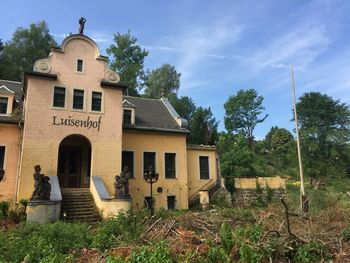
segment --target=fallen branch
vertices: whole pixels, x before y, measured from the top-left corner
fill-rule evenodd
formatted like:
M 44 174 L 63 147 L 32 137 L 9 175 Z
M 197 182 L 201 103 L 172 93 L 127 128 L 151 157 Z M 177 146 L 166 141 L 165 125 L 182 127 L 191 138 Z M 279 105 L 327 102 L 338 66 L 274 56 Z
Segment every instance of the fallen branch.
M 145 233 L 148 233 L 151 229 L 152 231 L 153 227 L 163 218 L 160 218 L 154 222 L 146 231 Z

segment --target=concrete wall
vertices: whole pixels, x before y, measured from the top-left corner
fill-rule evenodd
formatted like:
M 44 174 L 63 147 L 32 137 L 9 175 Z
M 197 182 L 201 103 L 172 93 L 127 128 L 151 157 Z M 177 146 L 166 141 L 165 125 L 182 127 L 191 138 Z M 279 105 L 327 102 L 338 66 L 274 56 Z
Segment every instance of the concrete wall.
M 189 197 L 197 193 L 200 189 L 203 190 L 208 189 L 216 184 L 218 179 L 217 151 L 216 147 L 208 146 L 188 146 L 187 149 L 187 166 L 189 193 Z M 201 156 L 205 156 L 209 157 L 209 179 L 200 180 L 199 157 Z
M 159 181 L 153 185 L 153 190 L 155 201 L 155 208 L 167 208 L 167 196 L 176 196 L 176 209 L 188 209 L 188 189 L 187 166 L 186 141 L 186 135 L 180 134 L 140 132 L 124 130 L 123 137 L 123 145 L 122 149 L 126 151 L 134 151 L 134 178 L 129 180 L 130 190 L 130 194 L 132 198 L 132 205 L 134 209 L 140 209 L 144 207 L 144 197 L 150 195 L 150 185 L 143 180 L 143 152 L 156 152 L 156 172 L 159 173 Z M 165 179 L 164 154 L 167 153 L 176 153 L 176 179 Z M 162 193 L 157 193 L 157 187 L 162 187 L 163 191 Z
M 261 188 L 265 188 L 268 186 L 272 189 L 285 188 L 285 185 L 286 179 L 285 179 L 278 176 L 276 177 L 268 177 L 246 178 L 242 177 L 236 178 L 234 180 L 235 188 L 238 189 L 256 189 L 257 183 L 258 183 Z
M 15 200 L 16 185 L 18 166 L 18 162 L 20 151 L 20 127 L 16 124 L 4 124 L 0 123 L 0 146 L 5 146 L 5 154 L 4 165 L 5 175 L 4 179 L 0 183 L 0 200 Z
M 96 46 L 82 38 L 74 38 L 65 43 L 63 52 L 54 51 L 49 59 L 51 69 L 50 73 L 58 75 L 57 81 L 33 76 L 28 76 L 25 106 L 25 122 L 23 138 L 23 147 L 19 183 L 19 198 L 29 198 L 33 190 L 33 167 L 37 164 L 41 165 L 42 173 L 49 175 L 57 175 L 57 170 L 59 145 L 65 137 L 75 134 L 83 136 L 90 141 L 92 150 L 91 163 L 91 176 L 98 175 L 102 177 L 109 191 L 113 192 L 114 175 L 120 173 L 120 168 L 122 133 L 122 89 L 105 89 L 100 87 L 100 82 L 105 78 L 106 62 L 96 57 L 99 53 Z M 55 125 L 54 116 L 59 124 L 61 118 L 66 119 L 85 120 L 89 117 L 93 121 L 101 120 L 100 129 L 60 125 Z M 65 108 L 57 108 L 53 107 L 54 86 L 66 87 L 66 95 Z M 84 110 L 72 110 L 73 96 L 73 89 L 84 89 Z M 91 101 L 92 91 L 102 92 L 102 112 L 91 112 Z M 77 59 L 82 59 L 84 63 L 83 72 L 76 72 Z

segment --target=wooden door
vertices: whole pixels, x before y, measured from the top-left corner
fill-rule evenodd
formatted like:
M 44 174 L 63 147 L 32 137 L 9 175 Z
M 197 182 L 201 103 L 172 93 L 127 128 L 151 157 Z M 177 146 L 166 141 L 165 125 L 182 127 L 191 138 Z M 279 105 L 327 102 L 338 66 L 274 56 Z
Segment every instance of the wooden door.
M 80 187 L 81 171 L 81 162 L 82 152 L 81 147 L 62 146 L 59 151 L 58 172 L 58 177 L 61 188 L 76 188 Z

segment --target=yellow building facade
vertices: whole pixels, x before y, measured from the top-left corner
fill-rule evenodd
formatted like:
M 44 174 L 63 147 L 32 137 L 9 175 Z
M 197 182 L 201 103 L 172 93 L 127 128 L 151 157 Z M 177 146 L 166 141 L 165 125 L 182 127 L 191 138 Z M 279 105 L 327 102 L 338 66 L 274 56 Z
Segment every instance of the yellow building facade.
M 199 192 L 209 190 L 220 185 L 217 151 L 215 147 L 187 145 L 186 140 L 188 133 L 187 122 L 178 115 L 167 99 L 149 99 L 124 96 L 123 94 L 127 87 L 123 85 L 117 73 L 107 67 L 107 57 L 101 56 L 95 41 L 82 34 L 75 34 L 67 37 L 58 48 L 53 48 L 48 58 L 36 61 L 32 72 L 26 72 L 23 83 L 0 80 L 0 175 L 3 174 L 0 184 L 0 199 L 5 200 L 29 199 L 34 189 L 33 168 L 36 164 L 40 164 L 43 174 L 56 177 L 60 189 L 90 189 L 98 208 L 103 209 L 102 200 L 108 200 L 108 208 L 113 212 L 115 190 L 115 176 L 120 174 L 124 167 L 128 167 L 130 174 L 129 185 L 132 209 L 141 209 L 148 203 L 150 196 L 150 185 L 145 182 L 144 175 L 151 165 L 160 178 L 153 185 L 153 194 L 156 209 L 187 209 L 192 199 L 198 198 Z M 104 197 L 98 197 L 101 186 L 104 190 Z

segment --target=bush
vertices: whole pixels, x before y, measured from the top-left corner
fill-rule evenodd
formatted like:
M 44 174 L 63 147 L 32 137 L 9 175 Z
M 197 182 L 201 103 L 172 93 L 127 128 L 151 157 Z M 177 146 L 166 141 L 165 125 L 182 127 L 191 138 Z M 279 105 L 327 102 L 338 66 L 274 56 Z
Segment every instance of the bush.
M 125 212 L 123 213 L 119 213 L 117 216 L 104 221 L 100 222 L 94 234 L 93 242 L 92 243 L 93 247 L 97 248 L 102 251 L 111 247 L 115 245 L 126 243 L 131 243 L 138 242 L 141 235 L 143 231 L 143 226 L 142 222 L 145 217 L 144 213 L 139 213 L 135 214 L 130 212 Z
M 144 246 L 134 251 L 133 252 L 130 258 L 129 262 L 138 262 L 157 263 L 161 262 L 164 263 L 169 263 L 173 262 L 168 244 L 164 241 L 161 241 L 153 245 L 145 246 Z
M 296 252 L 293 258 L 297 263 L 307 263 L 320 262 L 323 257 L 327 256 L 327 251 L 325 247 L 321 244 L 318 242 L 313 241 L 313 242 L 303 244 L 298 247 Z
M 232 248 L 234 243 L 233 240 L 233 235 L 232 230 L 228 223 L 226 222 L 225 222 L 221 225 L 220 232 L 220 236 L 222 244 L 223 247 L 226 252 L 226 253 L 230 254 Z
M 347 228 L 346 228 L 342 230 L 342 235 L 345 241 L 350 241 L 350 230 Z
M 234 235 L 234 243 L 239 249 L 239 254 L 241 262 L 246 262 L 255 263 L 260 262 L 263 257 L 266 253 L 258 244 L 259 241 L 262 235 L 262 229 L 260 225 L 254 224 L 255 225 L 244 227 L 237 227 L 234 232 L 233 237 Z
M 88 247 L 91 242 L 91 236 L 89 235 L 88 226 L 83 224 L 69 224 L 61 222 L 59 222 L 52 224 L 23 224 L 12 230 L 7 232 L 0 232 L 0 262 L 19 262 L 23 261 L 30 262 L 67 262 L 69 258 L 72 258 L 74 253 L 83 248 Z
M 1 201 L 0 204 L 0 219 L 4 219 L 7 218 L 9 210 L 9 206 L 10 206 L 9 202 L 5 201 Z

